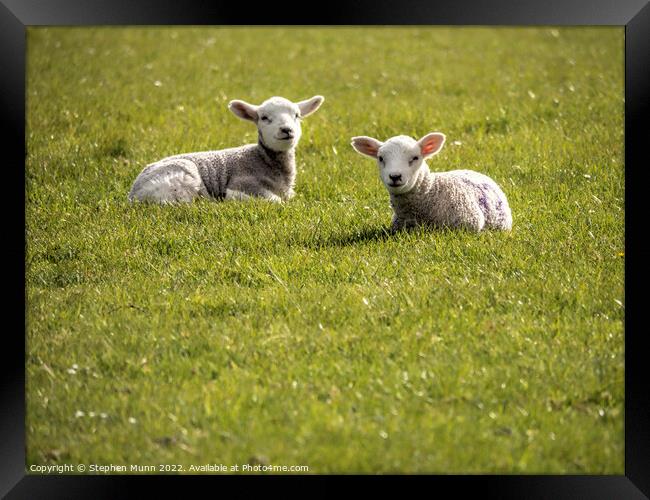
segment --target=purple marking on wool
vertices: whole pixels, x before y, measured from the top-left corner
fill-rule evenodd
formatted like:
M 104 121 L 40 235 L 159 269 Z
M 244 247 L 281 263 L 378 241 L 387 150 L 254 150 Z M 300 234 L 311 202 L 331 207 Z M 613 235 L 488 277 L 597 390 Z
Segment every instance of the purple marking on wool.
M 476 185 L 478 188 L 480 192 L 479 197 L 479 204 L 485 216 L 488 212 L 488 207 L 487 202 L 486 193 L 490 188 L 488 184 L 482 183 L 484 184 Z
M 461 180 L 477 189 L 478 193 L 478 203 L 483 213 L 486 217 L 490 216 L 496 224 L 503 224 L 507 218 L 502 198 L 494 189 L 492 185 L 485 182 L 477 183 L 470 178 L 464 175 L 459 176 Z M 491 209 L 488 203 L 488 193 L 493 194 L 496 202 L 495 204 L 491 204 Z
M 486 197 L 484 193 L 482 193 L 479 197 L 479 203 L 485 215 L 486 213 L 487 215 L 488 209 Z
M 506 219 L 506 214 L 503 208 L 503 202 L 500 196 L 499 198 L 498 196 L 497 201 L 496 211 L 498 215 L 498 221 L 503 223 Z

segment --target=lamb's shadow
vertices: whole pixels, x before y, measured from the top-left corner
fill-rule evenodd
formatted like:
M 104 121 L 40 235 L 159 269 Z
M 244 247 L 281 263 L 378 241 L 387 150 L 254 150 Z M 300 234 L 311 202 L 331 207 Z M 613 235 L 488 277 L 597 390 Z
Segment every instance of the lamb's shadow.
M 305 243 L 308 246 L 313 248 L 334 247 L 344 247 L 373 242 L 384 242 L 393 239 L 396 234 L 388 227 L 375 227 L 361 230 L 357 230 L 348 234 L 338 235 L 327 238 L 321 236 L 317 237 L 312 240 Z

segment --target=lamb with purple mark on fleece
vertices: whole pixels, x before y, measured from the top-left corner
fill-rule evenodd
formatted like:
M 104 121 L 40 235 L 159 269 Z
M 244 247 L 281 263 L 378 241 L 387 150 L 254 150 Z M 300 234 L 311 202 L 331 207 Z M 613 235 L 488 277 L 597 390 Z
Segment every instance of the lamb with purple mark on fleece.
M 425 160 L 440 152 L 446 137 L 440 133 L 429 133 L 417 141 L 410 137 L 401 135 L 382 142 L 370 137 L 362 136 L 352 138 L 352 146 L 358 153 L 377 159 L 380 176 L 390 195 L 390 200 L 393 211 L 392 229 L 397 230 L 421 225 L 439 227 L 461 227 L 477 232 L 486 229 L 510 230 L 512 226 L 512 215 L 506 196 L 496 182 L 486 175 L 470 170 L 456 170 L 438 173 L 431 172 Z
M 294 186 L 296 173 L 295 150 L 301 135 L 301 120 L 316 111 L 325 99 L 321 96 L 315 96 L 310 99 L 295 103 L 281 97 L 272 97 L 258 106 L 238 100 L 230 101 L 229 108 L 237 117 L 254 123 L 258 130 L 258 143 L 215 151 L 196 152 L 171 156 L 146 166 L 135 180 L 128 196 L 129 201 L 149 201 L 166 204 L 172 202 L 189 202 L 198 197 L 209 197 L 220 200 L 227 199 L 241 200 L 256 197 L 277 203 L 294 197 Z

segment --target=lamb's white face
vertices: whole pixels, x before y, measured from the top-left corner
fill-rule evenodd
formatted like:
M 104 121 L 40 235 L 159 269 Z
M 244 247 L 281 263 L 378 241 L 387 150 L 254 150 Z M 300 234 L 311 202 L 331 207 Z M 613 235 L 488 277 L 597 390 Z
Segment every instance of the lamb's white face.
M 272 97 L 258 106 L 251 105 L 242 101 L 232 101 L 229 107 L 234 114 L 243 119 L 253 121 L 257 125 L 260 139 L 265 146 L 275 151 L 287 151 L 297 146 L 301 135 L 301 119 L 315 112 L 325 99 L 319 95 L 308 100 L 295 103 L 281 97 Z
M 397 136 L 389 139 L 383 143 L 375 139 L 364 136 L 352 138 L 352 145 L 359 153 L 376 159 L 381 179 L 388 191 L 394 194 L 401 194 L 406 193 L 413 189 L 421 168 L 427 168 L 424 160 L 440 151 L 444 143 L 445 137 L 442 133 L 430 133 L 418 141 L 408 136 Z
M 398 136 L 388 140 L 378 148 L 377 161 L 381 179 L 388 191 L 395 194 L 408 192 L 413 188 L 413 184 L 417 177 L 417 173 L 423 162 L 423 158 L 419 147 L 416 141 L 410 137 L 406 136 Z

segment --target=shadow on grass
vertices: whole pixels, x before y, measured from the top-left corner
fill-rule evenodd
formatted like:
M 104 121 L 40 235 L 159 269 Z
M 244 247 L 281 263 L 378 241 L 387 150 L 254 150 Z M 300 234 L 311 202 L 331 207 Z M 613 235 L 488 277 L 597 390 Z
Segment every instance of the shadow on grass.
M 384 242 L 393 239 L 395 235 L 388 227 L 377 227 L 357 230 L 348 234 L 336 235 L 329 237 L 318 236 L 310 241 L 305 242 L 305 246 L 312 248 L 343 247 L 373 242 Z
M 425 238 L 429 239 L 432 234 L 436 238 L 439 236 L 443 236 L 448 239 L 452 239 L 467 236 L 471 237 L 472 241 L 479 234 L 483 235 L 489 231 L 478 233 L 472 231 L 464 228 L 457 228 L 421 225 L 413 227 L 403 228 L 393 232 L 390 227 L 378 227 L 355 230 L 347 234 L 336 234 L 327 236 L 321 235 L 314 236 L 310 239 L 303 242 L 304 247 L 316 249 L 321 248 L 345 247 L 373 243 L 394 241 L 400 239 L 406 235 L 414 239 Z

